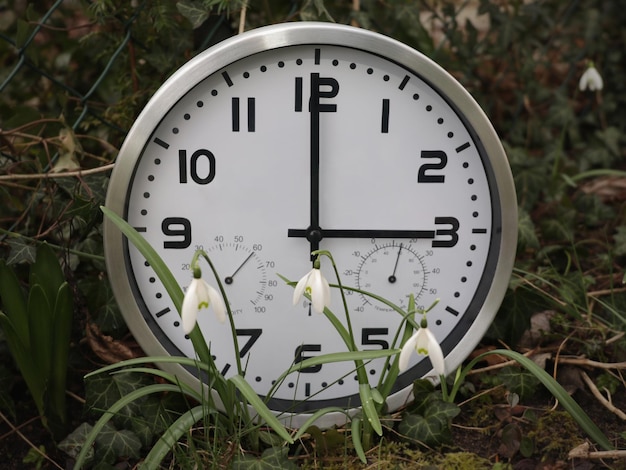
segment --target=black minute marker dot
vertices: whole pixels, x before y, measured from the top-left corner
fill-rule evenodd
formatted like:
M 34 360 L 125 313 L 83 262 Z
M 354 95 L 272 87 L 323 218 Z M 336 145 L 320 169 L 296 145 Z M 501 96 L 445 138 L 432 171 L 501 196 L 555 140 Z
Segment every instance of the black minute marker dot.
M 217 96 L 218 95 L 218 91 L 214 89 L 214 90 L 211 91 L 211 95 L 213 96 Z
M 172 129 L 172 133 L 174 134 L 178 134 L 179 133 L 179 129 L 175 127 Z
M 440 326 L 442 323 L 443 322 L 439 319 L 435 321 L 436 325 Z
M 260 68 L 261 73 L 262 72 L 266 72 L 267 71 L 267 67 L 264 65 L 263 64 Z
M 441 125 L 442 124 L 444 123 L 444 119 L 442 118 L 438 118 L 437 121 L 437 123 Z
M 351 63 L 349 67 L 353 70 L 356 69 L 356 65 L 355 63 Z
M 469 167 L 469 163 L 468 162 L 464 162 L 462 166 L 463 166 L 463 168 L 467 169 Z
M 144 210 L 140 210 L 142 211 L 140 212 L 142 216 L 143 216 L 147 215 L 147 210 L 143 209 Z
M 186 113 L 187 114 L 183 114 L 185 115 L 183 116 L 185 120 L 189 120 L 191 118 L 190 114 Z
M 371 75 L 372 73 L 373 75 L 373 70 L 372 68 L 368 68 L 367 70 L 367 74 Z
M 425 109 L 429 112 L 432 111 L 432 107 L 431 105 L 427 105 Z
M 479 213 L 477 212 L 473 212 L 472 215 L 474 218 L 478 217 Z
M 472 201 L 476 201 L 477 199 L 477 195 L 472 195 L 471 198 Z
M 447 135 L 448 138 L 452 138 L 454 137 L 454 133 L 452 132 L 448 132 Z
M 476 245 L 471 245 L 470 248 L 471 251 L 475 251 L 476 249 Z
M 384 81 L 389 81 L 390 78 L 389 75 L 384 75 L 383 78 Z
M 459 292 L 455 292 L 454 295 L 455 298 L 457 298 L 461 295 L 460 294 Z
M 179 327 L 180 325 L 181 324 L 177 321 L 176 320 L 173 324 L 174 327 Z
M 283 68 L 285 64 L 283 61 L 279 61 L 278 63 L 278 67 L 281 68 Z
M 158 292 L 160 293 L 156 293 L 155 297 L 158 299 L 161 299 L 162 297 L 162 293 Z
M 413 99 L 414 100 L 416 101 L 419 100 L 420 97 L 419 94 L 416 93 L 412 95 Z
M 465 283 L 466 281 L 467 283 L 467 277 L 462 277 L 461 280 L 461 282 Z
M 469 178 L 471 179 L 468 179 L 468 184 L 470 184 L 470 185 L 474 183 L 474 179 L 473 178 Z
M 243 73 L 243 77 L 246 79 L 250 77 L 250 73 L 246 71 L 246 72 Z
M 149 175 L 147 179 L 149 180 L 147 181 L 152 181 L 150 182 L 154 181 L 155 178 L 154 175 Z
M 297 65 L 302 65 L 303 62 L 302 59 L 297 59 L 296 62 Z
M 339 65 L 339 61 L 336 59 L 335 58 L 332 62 L 333 67 L 334 66 L 338 66 Z
M 154 164 L 156 165 L 160 165 L 161 164 L 161 160 L 157 158 L 157 159 L 154 160 Z
M 467 261 L 466 264 L 467 267 L 471 267 L 473 265 L 472 261 Z
M 197 101 L 196 106 L 199 108 L 203 107 L 204 104 L 203 101 Z
M 150 197 L 150 193 L 148 192 L 144 192 L 143 195 L 143 197 L 147 199 L 148 198 Z

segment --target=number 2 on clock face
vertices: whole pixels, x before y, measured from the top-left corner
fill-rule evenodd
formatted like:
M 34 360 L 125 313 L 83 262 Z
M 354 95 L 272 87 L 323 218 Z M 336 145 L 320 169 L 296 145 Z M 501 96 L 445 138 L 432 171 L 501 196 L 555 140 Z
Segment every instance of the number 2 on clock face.
M 395 348 L 402 318 L 395 310 L 360 291 L 372 292 L 405 309 L 412 293 L 421 309 L 441 299 L 427 318 L 446 355 L 454 354 L 489 297 L 501 251 L 503 220 L 497 175 L 482 143 L 490 139 L 480 135 L 455 101 L 456 87 L 447 95 L 426 77 L 398 61 L 350 45 L 304 44 L 256 50 L 231 62 L 225 60 L 190 87 L 177 74 L 153 100 L 165 100 L 169 90 L 187 87 L 149 127 L 133 131 L 146 136 L 133 161 L 127 191 L 120 197 L 126 218 L 156 248 L 184 287 L 190 281 L 189 262 L 195 249 L 204 249 L 213 260 L 230 301 L 247 379 L 261 397 L 266 395 L 282 372 L 292 364 L 320 354 L 345 351 L 345 346 L 325 316 L 312 313 L 307 300 L 291 306 L 292 287 L 284 285 L 277 273 L 296 281 L 311 268 L 311 250 L 322 249 L 332 252 L 344 285 L 356 343 L 360 349 Z M 358 383 L 352 362 L 312 366 L 288 377 L 276 390 L 269 406 L 276 411 L 306 412 L 331 404 L 345 407 L 358 406 Z M 150 331 L 170 354 L 195 355 L 163 286 L 138 252 L 127 246 L 124 260 L 134 298 Z M 198 318 L 219 370 L 227 376 L 236 372 L 232 336 L 210 314 Z M 411 368 L 399 378 L 393 393 L 408 389 L 413 380 L 430 372 L 430 362 L 415 354 Z M 373 386 L 386 365 L 383 359 L 365 364 Z M 331 310 L 344 319 L 340 293 L 333 289 Z M 325 260 L 322 269 L 332 284 L 335 276 Z M 202 273 L 210 283 L 212 278 L 207 266 Z M 203 73 L 197 65 L 190 76 Z

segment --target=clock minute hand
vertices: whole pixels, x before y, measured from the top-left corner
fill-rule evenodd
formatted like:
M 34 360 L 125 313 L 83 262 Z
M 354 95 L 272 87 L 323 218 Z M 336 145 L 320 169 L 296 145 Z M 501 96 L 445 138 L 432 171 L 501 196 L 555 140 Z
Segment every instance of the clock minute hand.
M 319 73 L 311 73 L 311 95 L 309 104 L 310 118 L 310 224 L 305 235 L 310 244 L 310 250 L 315 251 L 319 249 L 319 243 L 322 238 L 322 231 L 320 227 L 319 213 L 320 185 L 320 112 L 337 112 L 337 105 L 330 103 L 320 103 L 320 98 L 333 98 L 339 93 L 339 84 L 336 79 L 329 77 L 320 77 Z

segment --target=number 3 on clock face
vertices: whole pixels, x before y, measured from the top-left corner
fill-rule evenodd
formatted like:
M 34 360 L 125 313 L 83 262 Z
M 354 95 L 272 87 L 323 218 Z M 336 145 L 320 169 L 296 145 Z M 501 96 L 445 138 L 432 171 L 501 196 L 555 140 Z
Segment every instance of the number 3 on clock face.
M 329 24 L 301 23 L 262 28 L 233 38 L 199 55 L 173 75 L 154 96 L 129 132 L 111 179 L 107 204 L 135 226 L 167 262 L 183 287 L 190 282 L 189 262 L 196 248 L 207 251 L 218 270 L 229 297 L 248 381 L 264 397 L 283 371 L 293 363 L 318 355 L 346 350 L 341 340 L 325 317 L 312 312 L 307 301 L 291 306 L 292 289 L 279 280 L 277 273 L 296 280 L 311 268 L 311 250 L 331 250 L 346 286 L 375 293 L 406 309 L 410 293 L 422 309 L 441 299 L 428 315 L 429 325 L 441 344 L 451 371 L 473 350 L 489 325 L 504 295 L 513 263 L 517 225 L 515 192 L 506 158 L 491 124 L 471 97 L 451 76 L 419 53 L 389 38 L 359 29 Z M 195 355 L 181 328 L 179 316 L 154 273 L 137 251 L 126 244 L 113 226 L 105 224 L 106 255 L 114 291 L 131 331 L 148 354 Z M 358 406 L 358 383 L 352 362 L 318 365 L 288 377 L 268 403 L 278 413 L 298 413 L 293 424 L 321 406 L 336 405 L 348 408 Z M 347 291 L 348 307 L 359 349 L 392 348 L 402 318 L 389 307 L 357 291 Z M 202 315 L 199 321 L 219 369 L 227 376 L 235 372 L 232 338 L 211 315 Z M 388 405 L 394 410 L 406 401 L 413 380 L 431 374 L 430 361 L 415 355 L 410 369 L 399 377 Z M 379 379 L 385 362 L 379 359 L 365 364 L 373 386 Z M 184 380 L 196 384 L 198 379 L 183 368 L 168 366 Z M 339 292 L 333 292 L 332 310 L 343 318 Z M 342 419 L 331 414 L 323 425 Z

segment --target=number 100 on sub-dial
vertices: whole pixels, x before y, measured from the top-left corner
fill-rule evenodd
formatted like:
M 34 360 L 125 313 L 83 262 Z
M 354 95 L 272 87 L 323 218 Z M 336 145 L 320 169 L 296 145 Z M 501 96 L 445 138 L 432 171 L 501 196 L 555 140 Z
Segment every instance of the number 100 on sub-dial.
M 413 294 L 416 300 L 420 298 L 426 290 L 429 272 L 425 263 L 424 256 L 420 254 L 408 240 L 403 242 L 394 240 L 373 244 L 368 252 L 356 252 L 352 254 L 360 257 L 360 261 L 354 273 L 355 284 L 359 290 L 376 294 L 405 309 L 407 308 L 410 295 Z M 370 305 L 374 308 L 381 311 L 391 311 L 390 307 L 363 293 L 358 293 L 364 304 Z

